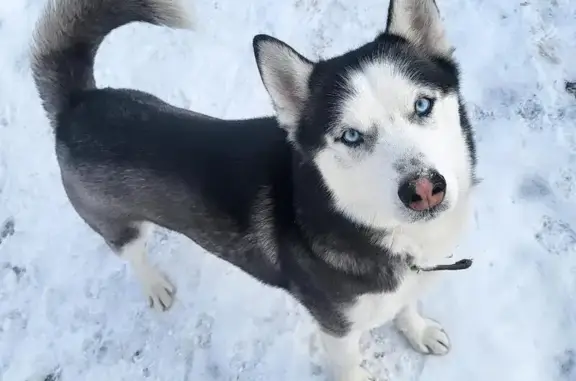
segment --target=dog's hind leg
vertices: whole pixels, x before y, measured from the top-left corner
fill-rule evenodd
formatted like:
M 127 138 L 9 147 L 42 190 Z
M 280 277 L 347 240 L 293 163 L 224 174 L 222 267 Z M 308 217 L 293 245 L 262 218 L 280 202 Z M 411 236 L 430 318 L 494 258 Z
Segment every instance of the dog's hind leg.
M 91 187 L 86 185 L 87 181 L 83 180 L 73 171 L 65 170 L 62 176 L 64 188 L 72 205 L 80 217 L 96 232 L 101 235 L 113 251 L 130 263 L 131 267 L 141 284 L 144 291 L 150 302 L 150 306 L 159 311 L 164 311 L 170 308 L 173 302 L 175 292 L 175 288 L 167 278 L 157 269 L 150 264 L 147 258 L 147 241 L 152 232 L 154 225 L 135 216 L 124 209 L 109 205 L 107 200 L 103 200 L 99 192 L 91 191 Z
M 164 311 L 170 308 L 173 303 L 175 288 L 165 276 L 148 261 L 147 254 L 147 241 L 153 230 L 153 224 L 146 222 L 132 222 L 122 218 L 111 217 L 101 218 L 96 214 L 89 213 L 75 202 L 75 209 L 88 225 L 103 237 L 112 250 L 122 258 L 128 261 L 132 270 L 138 279 L 149 301 L 151 307 L 159 311 Z
M 130 263 L 131 267 L 142 286 L 145 293 L 148 298 L 151 307 L 159 311 L 164 311 L 168 309 L 172 306 L 175 292 L 175 288 L 169 280 L 157 269 L 150 264 L 147 257 L 147 241 L 153 230 L 153 224 L 146 222 L 139 222 L 123 228 L 117 231 L 115 237 L 105 237 L 109 245 L 117 252 L 119 256 L 125 259 Z

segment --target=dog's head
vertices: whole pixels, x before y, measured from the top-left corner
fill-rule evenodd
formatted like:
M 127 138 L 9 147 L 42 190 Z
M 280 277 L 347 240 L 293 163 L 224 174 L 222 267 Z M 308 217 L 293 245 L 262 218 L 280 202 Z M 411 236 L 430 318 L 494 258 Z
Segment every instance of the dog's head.
M 312 62 L 278 39 L 263 35 L 254 37 L 255 56 L 263 82 L 270 96 L 280 125 L 285 129 L 292 144 L 315 164 L 331 194 L 336 208 L 357 221 L 376 228 L 388 228 L 403 224 L 430 219 L 454 207 L 472 185 L 475 160 L 472 134 L 459 98 L 458 68 L 451 57 L 453 49 L 446 40 L 439 13 L 433 0 L 391 0 L 386 31 L 367 44 L 334 58 Z

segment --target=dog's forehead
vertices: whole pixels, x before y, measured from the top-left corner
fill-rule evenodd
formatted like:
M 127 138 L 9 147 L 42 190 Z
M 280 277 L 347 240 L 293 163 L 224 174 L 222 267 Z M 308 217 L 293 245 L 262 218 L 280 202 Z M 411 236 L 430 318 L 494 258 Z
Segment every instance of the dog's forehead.
M 346 95 L 342 97 L 340 104 L 340 123 L 357 128 L 369 128 L 384 122 L 392 122 L 407 115 L 410 111 L 416 98 L 421 95 L 435 96 L 434 87 L 422 85 L 411 78 L 407 69 L 408 63 L 400 61 L 393 61 L 381 59 L 368 61 L 346 74 L 345 81 Z

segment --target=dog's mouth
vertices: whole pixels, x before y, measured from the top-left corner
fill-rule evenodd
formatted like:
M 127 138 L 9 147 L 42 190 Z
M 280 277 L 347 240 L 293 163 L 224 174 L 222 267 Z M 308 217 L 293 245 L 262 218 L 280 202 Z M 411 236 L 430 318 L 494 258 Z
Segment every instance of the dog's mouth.
M 409 210 L 410 219 L 416 222 L 424 222 L 433 220 L 440 216 L 444 212 L 450 207 L 446 203 L 442 203 L 433 207 L 418 211 L 419 210 Z

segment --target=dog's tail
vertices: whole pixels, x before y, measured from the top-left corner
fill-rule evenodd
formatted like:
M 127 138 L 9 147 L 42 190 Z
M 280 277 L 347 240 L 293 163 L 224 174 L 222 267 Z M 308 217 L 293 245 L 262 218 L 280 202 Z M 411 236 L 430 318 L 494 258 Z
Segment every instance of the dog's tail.
M 74 95 L 80 91 L 95 88 L 95 82 L 93 72 L 94 59 L 99 46 L 106 35 L 116 28 L 132 22 L 137 21 L 177 28 L 192 28 L 191 19 L 179 0 L 47 0 L 47 5 L 36 26 L 32 45 L 31 64 L 33 77 L 45 110 L 54 124 L 57 115 L 69 106 Z

